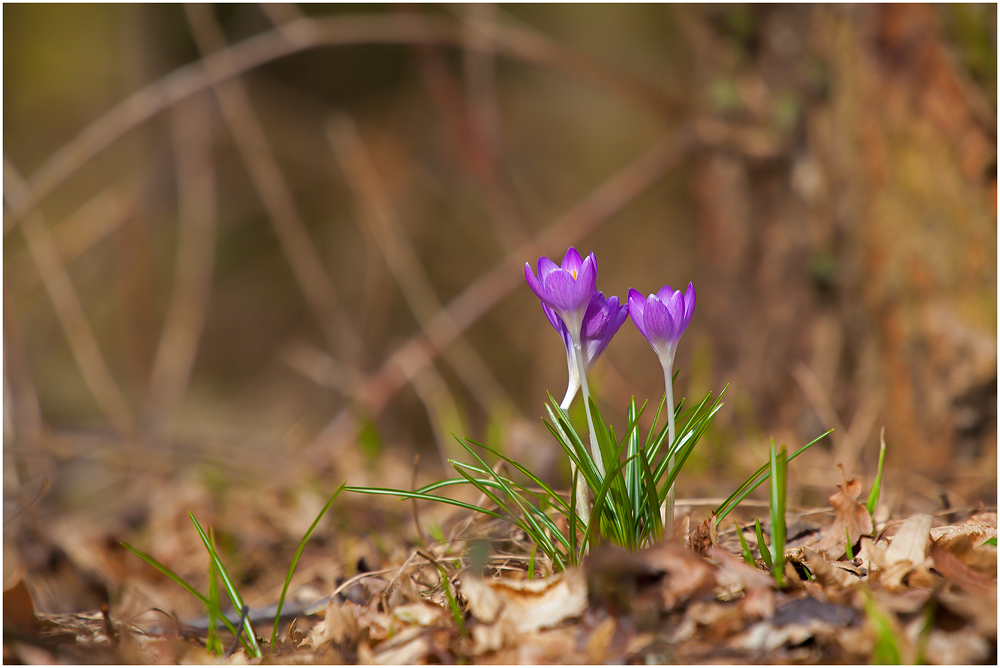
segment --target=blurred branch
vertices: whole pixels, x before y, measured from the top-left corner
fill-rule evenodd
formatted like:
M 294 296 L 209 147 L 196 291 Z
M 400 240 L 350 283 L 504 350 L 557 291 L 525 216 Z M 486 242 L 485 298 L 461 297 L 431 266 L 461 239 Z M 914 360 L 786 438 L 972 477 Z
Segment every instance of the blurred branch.
M 29 251 L 38 268 L 39 274 L 52 302 L 56 315 L 65 334 L 84 381 L 104 416 L 123 442 L 130 443 L 135 435 L 135 424 L 126 400 L 106 362 L 97 340 L 86 318 L 83 308 L 49 228 L 41 213 L 36 211 L 19 222 Z M 5 154 L 3 161 L 4 194 L 16 200 L 26 197 L 27 185 Z
M 278 166 L 264 131 L 254 112 L 244 85 L 238 78 L 225 83 L 219 75 L 215 93 L 240 153 L 308 305 L 333 350 L 343 359 L 357 359 L 364 350 L 361 338 L 351 322 L 346 318 L 334 285 L 327 274 L 306 227 L 296 207 L 294 198 Z M 214 51 L 228 54 L 221 29 L 216 21 L 213 6 L 188 4 L 186 8 L 193 35 L 200 51 L 204 56 Z M 232 68 L 232 63 L 218 63 L 206 57 L 205 64 L 210 73 L 217 66 L 219 73 Z
M 210 302 L 214 262 L 217 208 L 216 179 L 213 158 L 214 138 L 213 109 L 206 96 L 198 96 L 174 108 L 172 123 L 177 185 L 179 238 L 176 259 L 173 291 L 150 375 L 146 412 L 159 432 L 164 428 L 164 421 L 170 418 L 184 398 Z
M 579 203 L 548 226 L 536 239 L 525 243 L 472 283 L 432 318 L 423 331 L 398 348 L 366 382 L 360 398 L 373 415 L 377 415 L 405 382 L 451 343 L 454 337 L 469 327 L 523 281 L 523 263 L 540 255 L 561 252 L 571 243 L 591 232 L 654 184 L 668 171 L 680 163 L 699 142 L 690 127 L 683 126 L 675 132 L 668 135 L 593 190 Z M 312 443 L 315 448 L 331 448 L 334 452 L 354 437 L 357 427 L 349 409 L 343 409 L 323 430 Z
M 63 264 L 69 265 L 122 225 L 135 209 L 135 196 L 123 184 L 115 184 L 103 190 L 49 230 Z M 29 251 L 20 251 L 7 262 L 6 278 L 10 283 L 10 295 L 14 297 L 27 293 L 39 284 L 40 277 Z
M 414 44 L 412 48 L 431 99 L 438 107 L 444 125 L 455 143 L 459 159 L 464 163 L 463 170 L 468 172 L 481 188 L 492 211 L 494 233 L 501 244 L 504 252 L 508 252 L 528 238 L 528 229 L 518 202 L 505 178 L 499 162 L 498 113 L 496 108 L 494 55 L 489 41 L 480 30 L 466 26 L 462 55 L 469 88 L 464 96 L 458 81 L 451 71 L 440 46 L 423 43 Z M 487 5 L 471 5 L 483 9 Z
M 181 67 L 159 80 L 137 91 L 108 111 L 60 148 L 32 174 L 21 194 L 15 198 L 8 196 L 11 221 L 5 222 L 4 233 L 36 208 L 43 199 L 91 159 L 129 131 L 161 111 L 194 94 L 268 62 L 317 46 L 369 44 L 423 43 L 475 46 L 569 74 L 598 87 L 620 92 L 623 96 L 660 113 L 671 106 L 656 88 L 621 70 L 569 50 L 538 34 L 511 27 L 493 29 L 490 24 L 476 22 L 471 25 L 486 32 L 492 43 L 470 44 L 462 26 L 451 19 L 408 14 L 394 14 L 385 16 L 362 15 L 299 19 L 207 55 L 197 62 Z
M 19 323 L 13 321 L 12 308 L 5 298 L 3 318 L 3 365 L 4 400 L 3 413 L 5 442 L 11 432 L 19 446 L 14 454 L 19 482 L 24 482 L 29 476 L 22 449 L 34 449 L 43 431 L 43 422 L 40 404 L 29 364 Z
M 372 234 L 406 301 L 421 327 L 426 329 L 436 314 L 444 313 L 442 305 L 416 251 L 406 234 L 352 119 L 345 115 L 332 116 L 327 125 L 327 135 L 342 170 L 358 201 L 366 231 Z M 487 365 L 454 325 L 445 319 L 444 327 L 449 329 L 447 336 L 454 342 L 443 351 L 443 355 L 456 374 L 469 389 L 483 408 L 488 412 L 497 400 L 513 406 L 512 401 Z
M 467 26 L 478 31 L 495 45 L 498 53 L 546 67 L 613 93 L 640 106 L 648 108 L 663 116 L 676 114 L 682 107 L 682 101 L 675 99 L 663 90 L 624 70 L 552 39 L 522 23 L 516 24 L 485 20 L 470 12 L 466 12 L 461 19 Z M 475 44 L 466 40 L 466 48 L 474 48 Z M 507 21 L 514 20 L 508 14 Z

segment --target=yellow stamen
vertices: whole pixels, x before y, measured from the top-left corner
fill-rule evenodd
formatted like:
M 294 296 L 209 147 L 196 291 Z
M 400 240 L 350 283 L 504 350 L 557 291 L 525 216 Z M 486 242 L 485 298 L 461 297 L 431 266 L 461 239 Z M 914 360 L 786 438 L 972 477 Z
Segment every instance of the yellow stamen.
M 572 276 L 575 281 L 577 278 L 577 273 L 574 269 L 574 271 L 571 271 Z

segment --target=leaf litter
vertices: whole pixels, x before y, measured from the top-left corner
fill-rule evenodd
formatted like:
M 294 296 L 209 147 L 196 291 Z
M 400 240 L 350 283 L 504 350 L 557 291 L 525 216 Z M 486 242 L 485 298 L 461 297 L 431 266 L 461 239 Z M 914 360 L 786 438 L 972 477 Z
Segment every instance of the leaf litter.
M 685 517 L 678 521 L 680 538 L 632 552 L 609 545 L 597 545 L 579 567 L 556 573 L 546 560 L 533 557 L 530 542 L 502 522 L 428 508 L 420 517 L 435 524 L 441 537 L 456 530 L 455 538 L 414 549 L 383 531 L 357 538 L 344 530 L 362 513 L 382 512 L 345 502 L 332 526 L 320 527 L 302 556 L 275 647 L 264 646 L 264 662 L 399 664 L 448 663 L 548 663 L 871 662 L 886 655 L 910 663 L 996 663 L 997 514 L 993 509 L 948 516 L 949 524 L 927 513 L 874 524 L 860 501 L 861 483 L 841 473 L 837 491 L 829 497 L 833 516 L 819 519 L 818 531 L 803 527 L 786 550 L 786 586 L 779 590 L 760 562 L 751 567 L 741 559 L 735 528 Z M 112 583 L 116 604 L 102 610 L 38 611 L 38 569 L 22 562 L 4 574 L 4 660 L 14 662 L 247 663 L 242 646 L 220 658 L 206 648 L 206 626 L 185 594 L 146 565 L 109 547 L 122 528 L 108 525 L 104 539 L 84 540 L 72 530 L 54 534 L 76 579 Z M 263 492 L 269 509 L 255 511 L 239 526 L 256 533 L 254 539 L 237 533 L 226 540 L 255 547 L 241 566 L 250 606 L 263 616 L 277 589 L 255 564 L 287 558 L 265 544 L 289 539 L 290 499 Z M 190 491 L 156 507 L 156 549 L 193 573 L 205 566 L 190 531 L 172 516 L 192 508 L 223 527 L 237 509 Z M 274 617 L 255 620 L 261 636 Z M 856 546 L 852 559 L 846 555 L 847 535 Z

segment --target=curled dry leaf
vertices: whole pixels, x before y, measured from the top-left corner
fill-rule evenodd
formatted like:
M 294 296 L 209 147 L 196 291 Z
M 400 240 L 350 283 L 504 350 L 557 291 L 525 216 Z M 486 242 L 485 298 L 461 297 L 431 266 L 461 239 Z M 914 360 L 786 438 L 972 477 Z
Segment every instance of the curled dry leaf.
M 887 548 L 882 548 L 881 543 L 875 543 L 866 540 L 862 541 L 862 553 L 863 561 L 867 561 L 871 572 L 878 572 L 882 587 L 891 592 L 897 592 L 905 589 L 902 581 L 913 573 L 911 584 L 922 589 L 928 588 L 932 581 L 929 571 L 934 562 L 927 556 L 930 543 L 930 532 L 932 518 L 928 515 L 914 515 L 899 524 Z
M 354 604 L 349 603 L 339 604 L 331 599 L 324 614 L 324 619 L 312 627 L 309 635 L 308 644 L 315 648 L 329 642 L 335 645 L 342 645 L 358 636 L 358 626 L 354 611 Z
M 852 543 L 864 536 L 871 535 L 873 528 L 871 517 L 864 504 L 857 501 L 863 487 L 856 477 L 848 480 L 842 466 L 839 467 L 844 481 L 843 485 L 837 485 L 839 491 L 829 498 L 835 515 L 832 525 L 820 533 L 817 539 L 810 547 L 825 554 L 828 559 L 837 559 L 844 554 L 847 537 L 850 536 Z
M 529 633 L 554 626 L 566 619 L 581 615 L 587 606 L 587 585 L 582 570 L 570 569 L 564 572 L 542 580 L 519 581 L 508 579 L 487 580 L 466 572 L 461 578 L 461 590 L 467 601 L 472 615 L 481 622 L 499 627 L 505 634 Z
M 713 511 L 710 517 L 697 526 L 693 532 L 691 532 L 688 542 L 691 550 L 698 554 L 704 555 L 710 547 L 719 545 L 717 529 L 716 517 Z
M 740 608 L 748 618 L 767 618 L 774 614 L 775 607 L 773 578 L 765 572 L 751 566 L 721 547 L 710 547 L 707 555 L 718 564 L 718 569 L 714 574 L 718 586 L 717 595 L 724 600 L 740 599 Z
M 856 567 L 846 562 L 837 562 L 828 560 L 821 552 L 808 548 L 804 548 L 806 563 L 813 575 L 816 582 L 825 587 L 838 587 L 844 589 L 849 589 L 861 581 L 861 575 Z

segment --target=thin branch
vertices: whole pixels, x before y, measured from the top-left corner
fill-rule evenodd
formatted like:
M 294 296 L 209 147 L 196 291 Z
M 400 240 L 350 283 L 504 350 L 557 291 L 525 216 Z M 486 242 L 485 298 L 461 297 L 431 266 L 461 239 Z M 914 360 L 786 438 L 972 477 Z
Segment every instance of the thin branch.
M 244 85 L 237 79 L 221 83 L 222 73 L 233 68 L 232 62 L 217 62 L 206 56 L 211 52 L 227 53 L 222 32 L 215 18 L 213 6 L 188 4 L 186 8 L 193 35 L 200 51 L 205 55 L 205 64 L 211 73 L 215 68 L 220 83 L 215 84 L 215 93 L 243 160 L 296 279 L 309 307 L 332 349 L 345 359 L 356 359 L 362 354 L 363 344 L 360 335 L 345 315 L 335 288 L 324 267 L 307 229 L 296 207 L 294 198 L 276 161 L 262 126 L 254 112 Z
M 103 190 L 51 228 L 51 234 L 64 264 L 69 265 L 119 228 L 136 210 L 135 197 L 121 182 Z M 10 295 L 15 297 L 25 294 L 39 285 L 40 281 L 36 266 L 26 248 L 5 261 L 5 277 L 10 283 Z
M 36 208 L 43 199 L 91 159 L 135 127 L 187 97 L 274 60 L 318 46 L 370 44 L 423 43 L 470 46 L 461 25 L 448 18 L 396 13 L 391 15 L 362 15 L 299 19 L 210 54 L 198 61 L 182 67 L 137 91 L 94 121 L 52 155 L 30 178 L 23 194 L 9 201 L 11 220 L 4 223 L 4 234 Z M 495 30 L 488 24 L 475 23 L 475 28 L 486 32 L 490 40 L 479 44 L 483 48 L 577 77 L 597 87 L 618 91 L 630 99 L 659 113 L 670 106 L 656 88 L 621 70 L 571 51 L 542 35 L 511 27 Z
M 123 442 L 131 443 L 135 434 L 135 423 L 126 400 L 106 362 L 48 226 L 41 213 L 36 211 L 21 221 L 21 228 L 26 240 L 28 249 L 38 268 L 39 273 L 84 380 L 99 408 Z M 4 156 L 4 194 L 22 200 L 26 195 L 26 185 L 12 163 Z
M 172 121 L 176 167 L 179 236 L 175 267 L 174 286 L 150 376 L 146 412 L 158 429 L 166 428 L 164 422 L 170 419 L 185 395 L 209 307 L 214 263 L 217 210 L 216 176 L 212 154 L 214 145 L 213 110 L 207 97 L 199 96 L 177 106 Z
M 352 119 L 344 114 L 331 118 L 327 125 L 327 135 L 342 169 L 364 212 L 365 229 L 371 233 L 413 314 L 422 328 L 427 328 L 435 314 L 442 312 L 443 306 L 417 253 L 407 235 Z M 462 332 L 453 329 L 450 335 L 454 342 L 442 352 L 445 359 L 483 408 L 488 411 L 499 400 L 512 407 L 513 402 L 493 373 L 475 350 L 463 337 Z

